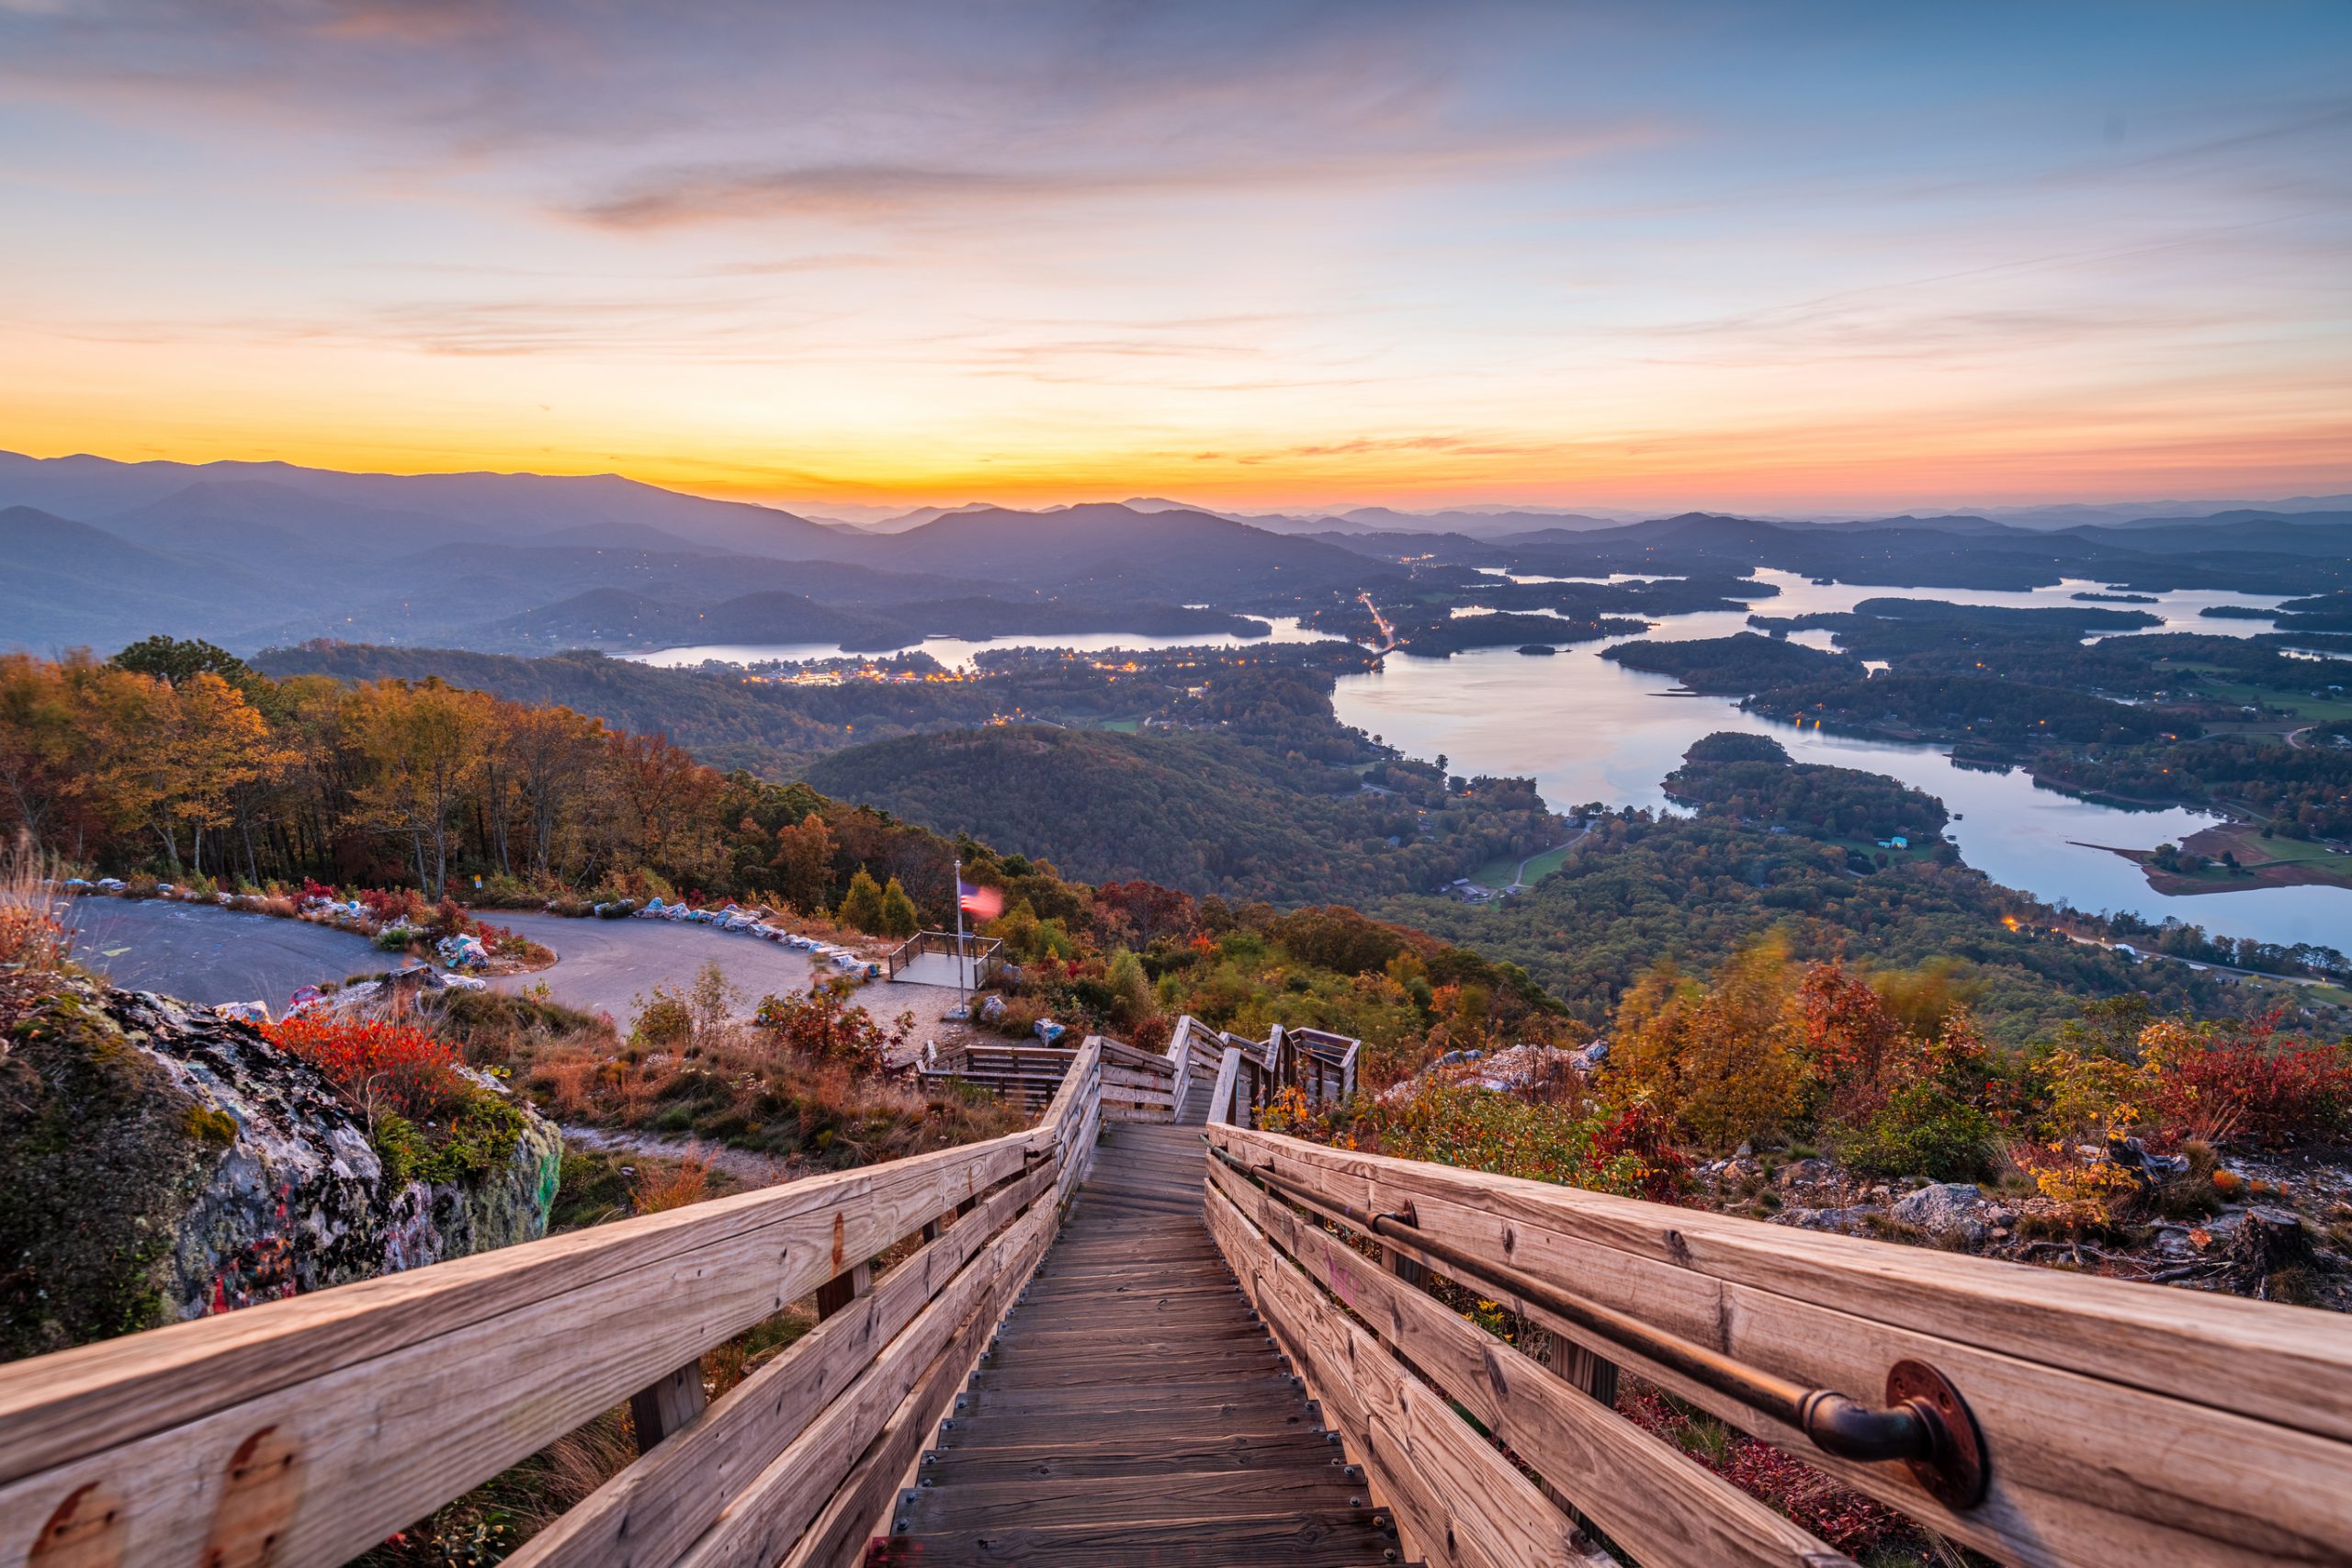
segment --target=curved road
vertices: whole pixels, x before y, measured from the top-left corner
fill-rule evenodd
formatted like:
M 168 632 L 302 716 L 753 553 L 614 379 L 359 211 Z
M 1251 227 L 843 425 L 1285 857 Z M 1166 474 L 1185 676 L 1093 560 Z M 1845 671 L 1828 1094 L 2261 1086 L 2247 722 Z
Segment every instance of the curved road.
M 607 1013 L 625 1026 L 658 985 L 686 990 L 704 964 L 714 962 L 741 996 L 741 1010 L 749 1012 L 763 995 L 807 989 L 817 967 L 812 955 L 786 945 L 690 924 L 654 920 L 572 919 L 540 913 L 487 910 L 478 912 L 484 923 L 506 927 L 555 951 L 559 961 L 551 969 L 492 979 L 498 989 L 521 990 L 544 982 L 556 1000 L 584 1011 Z
M 302 986 L 384 968 L 389 959 L 366 938 L 313 923 L 164 900 L 86 897 L 71 899 L 66 907 L 75 960 L 127 988 L 161 991 L 200 1005 L 265 999 L 275 1015 L 282 1011 L 290 994 Z
M 68 902 L 75 959 L 127 988 L 158 990 L 201 1005 L 259 999 L 281 1014 L 291 993 L 303 986 L 384 968 L 392 960 L 363 937 L 318 924 L 166 900 L 85 897 Z M 704 963 L 717 962 L 748 1013 L 763 995 L 807 989 L 819 966 L 812 955 L 785 945 L 694 925 L 635 919 L 604 920 L 487 909 L 481 918 L 528 936 L 559 954 L 552 968 L 492 980 L 502 989 L 519 990 L 545 983 L 555 1000 L 585 1011 L 607 1013 L 625 1027 L 657 986 L 689 987 Z M 922 1024 L 938 1025 L 959 997 L 952 987 L 901 983 L 871 986 L 859 998 L 878 1019 L 910 1010 Z

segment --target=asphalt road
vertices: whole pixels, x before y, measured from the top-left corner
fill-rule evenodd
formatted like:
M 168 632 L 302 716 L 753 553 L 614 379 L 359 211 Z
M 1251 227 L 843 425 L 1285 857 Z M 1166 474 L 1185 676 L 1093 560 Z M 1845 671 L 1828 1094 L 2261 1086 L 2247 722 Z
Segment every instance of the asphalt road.
M 75 960 L 127 988 L 161 991 L 200 1005 L 264 999 L 276 1016 L 300 987 L 386 967 L 389 959 L 363 937 L 312 923 L 164 900 L 86 897 L 69 900 Z
M 394 961 L 364 938 L 318 924 L 171 901 L 89 897 L 69 901 L 76 960 L 128 988 L 155 990 L 203 1004 L 261 999 L 280 1014 L 292 992 L 306 985 L 385 968 Z M 534 939 L 559 954 L 553 967 L 492 982 L 504 989 L 520 989 L 544 983 L 554 999 L 584 1011 L 608 1013 L 625 1029 L 657 985 L 689 987 L 705 962 L 715 962 L 741 995 L 740 1010 L 748 1015 L 763 996 L 807 988 L 819 965 L 811 955 L 787 946 L 692 925 L 633 919 L 605 921 L 491 910 L 481 917 Z M 859 1002 L 881 1019 L 910 1010 L 932 1033 L 959 998 L 953 987 L 881 983 L 860 992 Z
M 625 1027 L 658 985 L 686 990 L 705 963 L 715 962 L 741 996 L 740 1010 L 749 1013 L 763 995 L 807 989 L 817 968 L 812 955 L 783 944 L 689 924 L 638 919 L 606 920 L 487 910 L 478 913 L 486 923 L 507 927 L 555 951 L 559 962 L 550 969 L 492 980 L 501 989 L 521 989 L 544 982 L 556 1000 L 585 1011 L 607 1013 Z

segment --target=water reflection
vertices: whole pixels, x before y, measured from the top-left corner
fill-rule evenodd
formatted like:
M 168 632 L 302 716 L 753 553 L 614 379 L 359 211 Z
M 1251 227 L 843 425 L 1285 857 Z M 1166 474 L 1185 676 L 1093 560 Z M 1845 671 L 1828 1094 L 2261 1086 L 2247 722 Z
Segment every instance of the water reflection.
M 1452 772 L 1533 776 L 1546 801 L 1564 810 L 1587 803 L 1664 807 L 1659 782 L 1695 738 L 1721 729 L 1772 735 L 1798 760 L 1883 773 L 1939 797 L 1959 818 L 1949 830 L 1968 863 L 2000 883 L 2093 912 L 2133 911 L 2154 920 L 2173 915 L 2212 931 L 2284 943 L 2311 941 L 2343 947 L 2352 928 L 2352 891 L 2330 887 L 2268 888 L 2199 897 L 2160 897 L 2133 864 L 2096 846 L 2143 849 L 2187 836 L 2213 818 L 2188 809 L 2136 811 L 2093 804 L 2038 787 L 2022 771 L 2000 773 L 1956 766 L 1939 747 L 1857 739 L 1793 727 L 1742 712 L 1727 698 L 1676 694 L 1672 677 L 1635 671 L 1598 657 L 1603 644 L 1588 644 L 1538 660 L 1504 649 L 1476 649 L 1442 661 L 1391 657 L 1377 672 L 1342 678 L 1334 695 L 1339 716 L 1416 756 L 1446 755 Z M 1676 618 L 1651 635 L 1713 636 L 1738 629 L 1739 615 L 1713 614 Z
M 1440 660 L 1392 655 L 1376 672 L 1340 679 L 1335 697 L 1339 716 L 1420 758 L 1445 755 L 1453 773 L 1533 776 L 1551 805 L 1664 806 L 1659 782 L 1696 738 L 1720 728 L 1774 735 L 1799 759 L 1883 773 L 1940 797 L 1958 818 L 1950 830 L 1968 863 L 2003 884 L 2086 910 L 2179 918 L 2230 935 L 2352 947 L 2352 890 L 2330 887 L 2270 888 L 2197 897 L 2160 897 L 2133 864 L 2094 845 L 2142 849 L 2185 837 L 2213 818 L 2190 810 L 2131 811 L 2084 802 L 2037 787 L 2022 771 L 2005 774 L 1955 766 L 1942 749 L 1805 731 L 1741 712 L 1730 699 L 1674 694 L 1672 678 L 1634 671 L 1598 657 L 1605 644 L 1593 642 L 1537 660 L 1508 649 L 1476 649 Z M 1898 597 L 2018 607 L 2075 606 L 2075 592 L 2109 591 L 2105 583 L 2083 579 L 2021 592 L 1815 583 L 1797 573 L 1767 569 L 1752 574 L 1779 592 L 1751 602 L 1754 611 L 1777 616 L 1849 610 L 1864 599 Z M 2155 604 L 2112 605 L 2157 615 L 2165 630 L 2245 637 L 2272 628 L 2269 619 L 2205 618 L 2198 613 L 2211 604 L 2275 609 L 2280 596 L 2182 590 L 2154 596 Z M 708 645 L 624 656 L 664 666 L 841 658 L 832 645 Z M 1082 651 L 1237 644 L 1252 639 L 1104 633 L 1039 637 L 1035 644 Z M 1747 631 L 1746 608 L 1658 617 L 1647 636 L 1678 641 Z M 968 669 L 979 651 L 1028 645 L 1017 637 L 987 641 L 934 637 L 920 648 L 950 668 Z M 1275 619 L 1272 641 L 1315 641 L 1318 636 L 1289 617 Z M 1810 630 L 1791 639 L 1828 649 L 1831 634 Z M 1617 573 L 1605 581 L 1655 581 Z
M 1030 647 L 1091 652 L 1191 647 L 1229 647 L 1268 643 L 1327 640 L 1324 635 L 1302 626 L 1297 617 L 1264 617 L 1272 626 L 1272 636 L 1252 638 L 1226 634 L 1157 637 L 1121 632 L 1046 634 L 1033 637 L 1012 636 L 992 639 L 970 639 L 939 637 L 925 638 L 920 645 L 867 655 L 876 659 L 920 652 L 928 654 L 948 669 L 970 670 L 977 653 Z M 690 668 L 708 662 L 741 666 L 768 663 L 837 660 L 850 655 L 831 643 L 747 645 L 730 644 L 698 645 L 616 656 L 664 668 Z

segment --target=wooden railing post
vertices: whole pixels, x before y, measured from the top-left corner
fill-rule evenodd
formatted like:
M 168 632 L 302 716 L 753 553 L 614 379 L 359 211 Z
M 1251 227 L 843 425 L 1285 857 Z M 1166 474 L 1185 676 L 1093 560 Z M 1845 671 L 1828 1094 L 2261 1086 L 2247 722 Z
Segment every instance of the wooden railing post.
M 1241 1070 L 1242 1055 L 1238 1047 L 1227 1045 L 1223 1054 L 1208 1108 L 1208 1122 L 1215 1123 L 1236 1123 L 1235 1100 Z
M 643 1454 L 696 1420 L 707 1407 L 707 1395 L 699 1356 L 631 1397 L 630 1405 L 639 1452 Z
M 861 1261 L 843 1272 L 820 1285 L 815 1292 L 818 1315 L 820 1322 L 831 1317 L 872 1290 L 872 1267 L 870 1261 Z

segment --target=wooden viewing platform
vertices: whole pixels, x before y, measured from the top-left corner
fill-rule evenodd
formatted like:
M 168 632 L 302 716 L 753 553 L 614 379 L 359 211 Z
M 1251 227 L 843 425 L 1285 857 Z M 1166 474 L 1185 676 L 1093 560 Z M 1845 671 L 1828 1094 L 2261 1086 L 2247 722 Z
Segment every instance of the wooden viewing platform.
M 1037 1125 L 991 1141 L 739 1195 L 0 1367 L 0 1568 L 320 1568 L 342 1562 L 611 1408 L 631 1406 L 642 1456 L 505 1561 L 521 1568 L 854 1564 L 1373 1564 L 1831 1568 L 1848 1559 L 1615 1412 L 1620 1372 L 1681 1397 L 1998 1562 L 2027 1566 L 2352 1564 L 2352 1328 L 2331 1314 L 2024 1268 L 1309 1144 L 1252 1129 L 1250 1110 L 1284 1088 L 1322 1099 L 1352 1087 L 1352 1043 L 1301 1032 L 1250 1042 L 1184 1021 L 1164 1055 L 1091 1037 L 1069 1055 Z M 715 1401 L 707 1397 L 701 1356 L 812 1294 L 818 1326 Z M 1468 1297 L 1500 1304 L 1524 1326 L 1508 1344 L 1456 1309 Z

